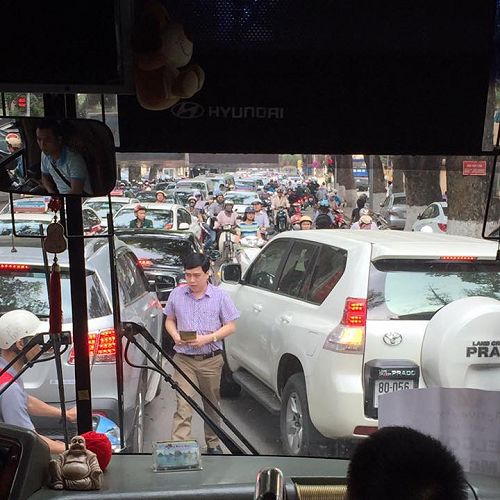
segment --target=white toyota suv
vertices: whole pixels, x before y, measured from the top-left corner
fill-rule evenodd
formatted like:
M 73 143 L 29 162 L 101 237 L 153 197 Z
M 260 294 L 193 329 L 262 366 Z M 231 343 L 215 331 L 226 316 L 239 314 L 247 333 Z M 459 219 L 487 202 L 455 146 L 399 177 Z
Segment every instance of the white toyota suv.
M 376 428 L 379 396 L 389 392 L 420 387 L 466 387 L 500 391 L 500 262 L 497 258 L 498 244 L 484 240 L 446 235 L 385 231 L 316 230 L 281 233 L 265 247 L 240 281 L 237 263 L 222 267 L 223 286 L 233 299 L 241 313 L 236 333 L 226 339 L 227 362 L 235 380 L 271 411 L 281 415 L 281 437 L 285 453 L 297 455 L 309 454 L 321 439 L 367 435 Z

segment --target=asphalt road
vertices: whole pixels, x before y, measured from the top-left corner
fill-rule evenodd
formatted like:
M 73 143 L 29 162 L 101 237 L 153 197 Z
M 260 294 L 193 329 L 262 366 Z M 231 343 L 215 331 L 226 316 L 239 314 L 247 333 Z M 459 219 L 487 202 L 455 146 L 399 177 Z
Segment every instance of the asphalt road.
M 279 417 L 273 416 L 243 391 L 237 399 L 223 399 L 221 403 L 222 412 L 254 447 L 262 455 L 278 455 L 282 454 L 279 432 Z M 161 394 L 146 406 L 145 419 L 145 429 L 144 452 L 150 453 L 152 442 L 170 439 L 171 427 L 176 404 L 175 392 L 163 380 Z M 199 442 L 202 452 L 205 451 L 205 445 L 202 419 L 194 412 L 193 419 L 193 438 Z M 198 397 L 196 402 L 200 403 L 202 399 Z M 169 363 L 164 363 L 166 370 Z

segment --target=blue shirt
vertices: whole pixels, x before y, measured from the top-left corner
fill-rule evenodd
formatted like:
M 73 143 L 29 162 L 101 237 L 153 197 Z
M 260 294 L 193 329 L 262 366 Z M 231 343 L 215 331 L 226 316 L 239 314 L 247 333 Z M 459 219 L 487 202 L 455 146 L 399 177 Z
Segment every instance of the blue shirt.
M 242 238 L 248 236 L 256 236 L 259 229 L 259 227 L 258 223 L 254 221 L 253 223 L 242 222 L 238 224 L 238 229 L 240 230 Z
M 63 146 L 59 159 L 55 160 L 51 157 L 42 152 L 41 155 L 41 170 L 42 174 L 49 175 L 53 180 L 60 194 L 68 194 L 72 186 L 68 186 L 54 168 L 52 162 L 56 165 L 58 169 L 67 180 L 71 183 L 71 179 L 84 181 L 83 191 L 88 194 L 92 194 L 92 190 L 89 177 L 86 163 L 81 155 Z
M 27 406 L 27 395 L 21 378 L 18 378 L 0 397 L 0 421 L 9 424 L 14 425 L 31 430 L 34 430 L 34 426 L 28 413 Z M 0 358 L 0 370 L 4 369 L 7 363 L 3 358 Z M 6 372 L 13 376 L 17 375 L 16 372 L 12 367 Z
M 196 331 L 197 335 L 208 335 L 216 331 L 226 324 L 239 318 L 239 312 L 230 297 L 224 290 L 209 283 L 204 295 L 200 298 L 196 299 L 188 286 L 178 287 L 171 292 L 163 313 L 168 316 L 175 316 L 177 331 Z M 186 354 L 207 354 L 214 350 L 223 349 L 223 344 L 221 340 L 197 348 L 186 345 L 174 346 L 175 352 Z
M 269 228 L 270 224 L 268 214 L 263 211 L 259 211 L 261 212 L 256 212 L 255 218 L 255 222 L 257 223 L 259 227 L 264 227 Z

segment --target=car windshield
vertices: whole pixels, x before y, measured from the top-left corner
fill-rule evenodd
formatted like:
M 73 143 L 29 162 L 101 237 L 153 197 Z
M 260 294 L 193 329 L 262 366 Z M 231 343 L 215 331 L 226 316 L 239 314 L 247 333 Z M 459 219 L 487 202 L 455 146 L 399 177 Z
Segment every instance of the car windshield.
M 101 218 L 105 217 L 109 210 L 109 205 L 108 201 L 89 201 L 85 203 L 85 206 L 92 208 Z M 115 202 L 111 202 L 112 212 L 115 213 L 126 203 Z
M 40 225 L 44 226 L 43 227 L 43 234 L 45 234 L 47 225 L 50 223 L 46 220 L 40 221 L 33 220 L 31 221 L 15 221 L 15 230 L 16 234 L 23 236 L 37 236 L 41 234 Z M 0 235 L 11 235 L 13 232 L 12 222 L 9 220 L 0 220 Z
M 244 205 L 250 205 L 257 197 L 257 195 L 249 195 L 245 193 L 235 193 L 229 192 L 225 194 L 225 198 L 228 199 L 232 200 L 235 204 Z
M 500 300 L 500 263 L 494 261 L 490 262 L 442 263 L 430 261 L 415 261 L 411 262 L 390 260 L 374 263 L 371 270 L 368 294 L 369 319 L 431 319 L 435 312 L 454 301 L 467 297 L 483 296 Z M 405 293 L 400 292 L 405 289 Z
M 176 186 L 178 188 L 196 190 L 205 190 L 206 188 L 206 184 L 202 182 L 198 182 L 192 181 L 194 182 L 186 181 L 187 182 L 181 181 L 183 182 L 178 182 Z
M 29 271 L 19 270 L 0 270 L 0 314 L 16 309 L 26 309 L 41 317 L 48 317 L 49 311 L 49 303 L 47 289 L 47 279 L 45 273 L 41 270 L 35 268 Z M 95 273 L 88 271 L 86 279 L 89 319 L 97 318 L 111 314 L 111 309 L 107 298 L 103 291 L 101 283 Z M 69 273 L 64 270 L 61 274 L 61 288 L 63 319 L 64 322 L 70 322 L 72 318 L 71 298 Z
M 235 182 L 235 188 L 238 189 L 255 189 L 257 186 L 257 182 L 253 180 L 236 179 Z
M 119 239 L 128 245 L 134 252 L 139 259 L 148 261 L 154 264 L 158 264 L 170 266 L 183 266 L 185 256 L 194 251 L 194 247 L 190 241 L 183 238 L 165 238 L 154 236 L 143 236 L 135 235 L 131 236 L 118 234 Z
M 151 209 L 146 211 L 146 220 L 150 220 L 152 223 L 152 227 L 156 229 L 163 229 L 167 226 L 173 224 L 173 212 L 169 209 Z M 114 224 L 115 228 L 127 228 L 131 227 L 131 223 L 136 219 L 133 208 L 124 208 L 114 217 Z M 167 229 L 171 229 L 173 227 L 167 227 Z

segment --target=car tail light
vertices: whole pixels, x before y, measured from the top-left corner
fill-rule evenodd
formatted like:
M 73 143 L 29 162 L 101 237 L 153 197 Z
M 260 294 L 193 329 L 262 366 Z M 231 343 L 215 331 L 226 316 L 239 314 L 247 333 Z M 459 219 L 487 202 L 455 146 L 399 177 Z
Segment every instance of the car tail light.
M 148 259 L 138 259 L 138 261 L 141 267 L 150 267 L 152 265 L 152 261 Z
M 103 330 L 100 330 L 96 332 L 88 332 L 88 341 L 89 355 L 91 362 L 98 363 L 111 363 L 115 362 L 116 352 L 117 347 L 116 336 L 114 329 L 107 329 Z M 69 355 L 68 362 L 70 364 L 74 364 L 74 349 L 72 348 Z
M 168 223 L 164 225 L 164 229 L 169 230 L 173 228 L 173 224 L 172 223 Z
M 337 352 L 352 353 L 360 354 L 363 350 L 365 338 L 366 321 L 367 311 L 367 299 L 348 297 L 346 300 L 342 319 L 340 324 L 331 332 L 325 341 L 323 348 Z
M 447 224 L 445 223 L 437 223 L 438 227 L 442 232 L 446 232 L 447 230 Z
M 473 261 L 477 260 L 477 257 L 473 256 L 443 256 L 439 259 L 447 261 Z
M 28 271 L 32 268 L 30 266 L 21 264 L 10 264 L 0 263 L 0 271 Z

